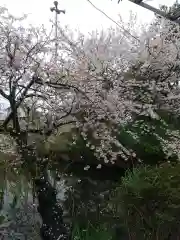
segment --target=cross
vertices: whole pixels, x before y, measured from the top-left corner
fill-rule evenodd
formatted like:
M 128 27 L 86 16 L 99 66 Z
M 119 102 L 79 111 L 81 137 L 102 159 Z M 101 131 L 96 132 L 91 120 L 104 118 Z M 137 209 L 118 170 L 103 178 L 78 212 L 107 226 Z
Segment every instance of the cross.
M 58 46 L 57 35 L 57 29 L 58 25 L 57 27 L 58 21 L 58 17 L 57 19 L 58 14 L 63 13 L 65 14 L 65 10 L 59 10 L 58 7 L 58 1 L 54 1 L 54 6 L 56 7 L 52 7 L 50 8 L 51 12 L 55 11 L 55 62 L 57 62 L 57 50 Z

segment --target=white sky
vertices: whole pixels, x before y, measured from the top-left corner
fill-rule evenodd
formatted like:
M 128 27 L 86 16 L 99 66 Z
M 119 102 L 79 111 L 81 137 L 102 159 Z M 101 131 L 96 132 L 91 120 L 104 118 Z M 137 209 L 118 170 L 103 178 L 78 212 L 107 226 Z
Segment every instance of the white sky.
M 87 0 L 59 0 L 59 9 L 66 9 L 66 14 L 60 14 L 59 19 L 62 25 L 68 25 L 72 28 L 78 28 L 85 33 L 89 32 L 96 29 L 105 28 L 110 26 L 114 24 L 104 16 L 90 5 Z M 50 17 L 51 19 L 54 17 L 52 12 L 50 11 L 50 7 L 53 6 L 53 0 L 0 0 L 0 6 L 6 6 L 12 14 L 19 16 L 23 13 L 30 13 L 29 19 L 31 23 L 36 24 L 48 24 Z M 91 2 L 101 9 L 116 21 L 118 18 L 118 14 L 121 14 L 124 20 L 128 20 L 129 11 L 133 11 L 133 12 L 138 14 L 139 21 L 143 23 L 150 22 L 153 17 L 153 13 L 128 1 L 129 0 L 123 0 L 118 4 L 118 0 L 91 0 Z M 176 1 L 174 0 L 151 0 L 153 1 L 143 0 L 147 3 L 156 7 L 160 4 L 171 5 Z

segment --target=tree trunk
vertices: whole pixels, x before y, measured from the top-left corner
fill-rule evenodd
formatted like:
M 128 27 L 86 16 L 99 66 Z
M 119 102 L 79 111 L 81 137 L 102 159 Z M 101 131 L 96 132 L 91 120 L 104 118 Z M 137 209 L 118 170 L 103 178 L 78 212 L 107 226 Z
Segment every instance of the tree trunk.
M 39 204 L 38 209 L 38 211 L 41 216 L 43 222 L 40 230 L 41 238 L 44 240 L 56 240 L 60 239 L 62 240 L 66 240 L 70 239 L 69 229 L 68 228 L 63 222 L 63 211 L 61 206 L 57 203 L 56 196 L 56 189 L 52 187 L 52 186 L 46 178 L 45 176 L 42 176 L 36 179 L 35 180 L 35 186 Z

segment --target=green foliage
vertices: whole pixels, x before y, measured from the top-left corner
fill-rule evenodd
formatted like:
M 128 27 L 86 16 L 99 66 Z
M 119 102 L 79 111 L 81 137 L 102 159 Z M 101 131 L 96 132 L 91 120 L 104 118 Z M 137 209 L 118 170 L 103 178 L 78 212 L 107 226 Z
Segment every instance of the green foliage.
M 81 228 L 79 225 L 75 225 L 72 232 L 72 240 L 112 240 L 114 234 L 112 230 L 110 231 L 107 227 L 103 225 L 104 226 L 94 226 L 90 224 L 88 224 L 87 228 Z
M 169 156 L 163 147 L 163 141 L 172 142 L 171 135 L 172 131 L 176 131 L 179 132 L 180 128 L 179 117 L 167 111 L 158 110 L 157 113 L 160 119 L 153 119 L 148 116 L 140 116 L 136 117 L 136 120 L 132 123 L 128 124 L 120 130 L 119 138 L 122 144 L 127 148 L 131 148 L 136 152 L 137 158 L 140 158 L 144 164 L 154 164 L 161 163 L 165 161 L 176 161 L 178 158 L 174 152 L 173 154 L 169 152 Z
M 68 150 L 68 145 L 70 141 L 71 143 L 72 139 L 72 133 L 70 132 L 65 132 L 60 134 L 59 134 L 55 136 L 53 136 L 49 138 L 47 143 L 48 147 L 48 149 L 52 151 L 57 153 L 59 152 L 63 152 Z
M 176 239 L 180 234 L 180 173 L 180 164 L 175 165 L 165 164 L 159 167 L 143 167 L 135 169 L 131 172 L 127 172 L 126 176 L 122 178 L 122 182 L 118 188 L 114 191 L 112 199 L 112 205 L 109 206 L 113 209 L 115 215 L 119 216 L 128 232 L 132 238 L 129 239 Z
M 162 112 L 157 114 L 162 117 L 159 119 L 153 119 L 148 116 L 139 116 L 132 122 L 124 126 L 120 126 L 118 134 L 116 133 L 118 141 L 127 149 L 132 149 L 136 154 L 134 163 L 137 164 L 137 159 L 146 164 L 154 164 L 161 163 L 170 159 L 174 161 L 177 160 L 177 156 L 173 155 L 169 157 L 162 147 L 162 140 L 170 140 L 168 130 L 178 130 L 179 128 L 178 122 L 175 118 L 171 116 L 171 120 L 169 113 Z M 76 136 L 74 141 L 72 135 L 75 132 L 69 132 L 67 136 L 67 133 L 57 136 L 54 142 L 54 146 L 51 142 L 50 148 L 52 152 L 66 152 L 70 159 L 75 161 L 84 160 L 88 163 L 96 162 L 96 158 L 93 150 L 88 145 L 88 141 L 92 142 L 96 147 L 96 141 L 90 137 L 86 142 L 83 138 L 77 131 Z M 120 155 L 119 161 L 123 161 Z M 112 146 L 112 148 L 118 148 L 113 146 Z
M 70 143 L 69 146 L 68 150 L 70 158 L 74 160 L 84 160 L 88 163 L 92 163 L 92 162 L 96 161 L 96 159 L 94 155 L 94 151 L 87 146 L 87 141 L 84 140 L 80 134 L 77 134 L 77 135 L 76 139 L 75 144 Z

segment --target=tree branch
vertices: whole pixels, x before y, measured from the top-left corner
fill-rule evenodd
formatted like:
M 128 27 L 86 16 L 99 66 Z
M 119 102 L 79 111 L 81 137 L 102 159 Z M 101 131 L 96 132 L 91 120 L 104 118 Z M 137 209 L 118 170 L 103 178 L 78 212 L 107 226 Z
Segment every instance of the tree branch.
M 39 80 L 35 83 L 42 85 L 45 84 L 50 87 L 57 89 L 70 89 L 68 90 L 72 89 L 75 90 L 75 91 L 80 93 L 84 96 L 91 102 L 92 102 L 88 97 L 85 92 L 80 89 L 77 87 L 69 84 L 63 83 L 58 83 L 58 81 L 54 83 L 50 81 L 47 81 L 43 82 L 42 80 L 38 79 Z
M 39 94 L 33 93 L 32 94 L 28 94 L 24 97 L 27 98 L 31 98 L 36 97 L 41 98 L 45 100 L 47 100 L 47 97 L 42 95 L 43 94 Z
M 38 78 L 35 76 L 33 76 L 32 79 L 25 88 L 19 99 L 19 100 L 16 104 L 14 108 L 15 111 L 21 104 L 24 100 L 27 94 L 27 93 L 31 86 L 35 83 Z M 13 111 L 11 111 L 11 112 L 5 120 L 2 125 L 5 129 L 6 128 L 8 123 L 9 123 L 13 116 Z
M 0 88 L 0 93 L 5 99 L 9 100 L 9 95 L 8 95 L 1 89 Z
M 43 128 L 39 129 L 28 129 L 28 133 L 33 133 L 42 135 L 49 136 L 53 133 L 54 133 L 54 131 L 58 129 L 58 128 L 63 126 L 66 125 L 75 123 L 75 121 L 69 121 L 67 122 L 56 124 L 56 126 L 54 128 L 50 129 L 47 130 Z

